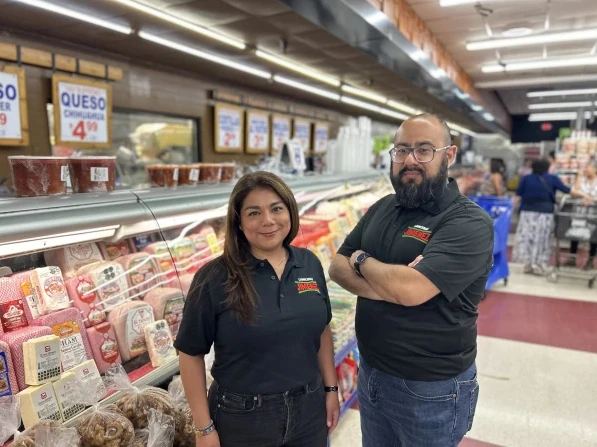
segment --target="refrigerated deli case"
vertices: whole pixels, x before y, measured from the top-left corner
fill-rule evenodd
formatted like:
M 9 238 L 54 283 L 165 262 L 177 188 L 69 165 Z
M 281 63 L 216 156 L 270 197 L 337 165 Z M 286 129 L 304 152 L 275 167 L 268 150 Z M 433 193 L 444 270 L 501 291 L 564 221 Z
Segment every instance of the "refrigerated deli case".
M 208 261 L 221 254 L 227 204 L 233 185 L 220 184 L 197 187 L 155 188 L 140 190 L 124 190 L 101 194 L 85 194 L 0 200 L 0 384 L 0 396 L 14 394 L 39 386 L 57 391 L 55 379 L 81 364 L 90 365 L 96 375 L 103 374 L 121 364 L 133 387 L 164 386 L 178 371 L 178 358 L 171 345 L 179 326 L 185 299 L 194 274 Z M 365 201 L 370 204 L 374 198 L 372 193 L 384 187 L 386 181 L 378 171 L 368 171 L 364 173 L 295 178 L 287 181 L 296 197 L 303 214 L 325 201 L 329 213 L 337 212 L 333 201 L 351 200 L 360 194 L 372 194 Z M 341 235 L 360 216 L 342 217 L 342 225 L 321 217 L 307 221 L 296 242 L 324 254 L 332 252 Z M 39 339 L 54 343 L 61 354 L 44 364 L 35 364 L 36 344 Z M 336 351 L 346 356 L 346 346 L 354 346 L 353 326 L 335 335 Z M 93 410 L 62 412 L 61 399 L 57 394 L 59 412 L 56 417 L 71 426 L 84 414 Z M 337 305 L 350 313 L 351 300 L 338 293 Z M 118 398 L 117 393 L 101 398 L 106 405 Z M 44 415 L 34 413 L 27 425 L 33 424 Z M 334 225 L 344 227 L 333 234 L 328 229 Z

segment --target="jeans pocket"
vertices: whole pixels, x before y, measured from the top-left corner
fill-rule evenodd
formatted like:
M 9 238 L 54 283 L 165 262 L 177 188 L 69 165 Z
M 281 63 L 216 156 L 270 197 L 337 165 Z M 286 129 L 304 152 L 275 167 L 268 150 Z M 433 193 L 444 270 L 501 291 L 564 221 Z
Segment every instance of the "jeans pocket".
M 470 404 L 468 424 L 467 428 L 467 432 L 471 430 L 472 428 L 474 418 L 478 401 L 479 391 L 479 384 L 475 382 L 475 385 L 471 391 L 470 398 Z
M 311 382 L 307 385 L 307 390 L 309 395 L 310 394 L 315 393 L 321 389 L 322 389 L 323 381 L 322 377 L 318 377 L 317 379 Z
M 454 379 L 439 381 L 427 382 L 402 379 L 405 391 L 409 395 L 417 399 L 427 401 L 448 401 L 456 398 L 456 383 Z
M 248 413 L 253 411 L 256 407 L 256 398 L 241 395 L 222 390 L 218 395 L 218 401 L 217 408 L 225 412 L 240 414 L 241 413 Z

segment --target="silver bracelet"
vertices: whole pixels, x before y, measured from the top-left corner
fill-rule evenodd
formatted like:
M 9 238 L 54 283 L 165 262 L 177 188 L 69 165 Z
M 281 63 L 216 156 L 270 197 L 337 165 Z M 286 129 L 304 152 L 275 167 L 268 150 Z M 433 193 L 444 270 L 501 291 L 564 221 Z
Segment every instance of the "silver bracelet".
M 207 427 L 203 428 L 198 428 L 193 422 L 192 428 L 196 435 L 203 437 L 208 435 L 215 431 L 215 426 L 213 420 L 210 420 L 210 424 Z

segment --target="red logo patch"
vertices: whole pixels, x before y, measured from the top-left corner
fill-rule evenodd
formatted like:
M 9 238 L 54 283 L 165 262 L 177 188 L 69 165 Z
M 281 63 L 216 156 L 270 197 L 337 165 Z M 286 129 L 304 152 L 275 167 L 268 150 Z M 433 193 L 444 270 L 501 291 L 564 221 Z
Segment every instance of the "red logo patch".
M 320 291 L 317 282 L 315 281 L 309 280 L 311 281 L 295 281 L 299 294 L 301 294 L 307 292 L 315 292 L 319 293 Z
M 412 238 L 424 243 L 427 244 L 429 240 L 431 235 L 431 231 L 424 231 L 420 229 L 409 227 L 406 232 L 401 236 L 404 238 Z

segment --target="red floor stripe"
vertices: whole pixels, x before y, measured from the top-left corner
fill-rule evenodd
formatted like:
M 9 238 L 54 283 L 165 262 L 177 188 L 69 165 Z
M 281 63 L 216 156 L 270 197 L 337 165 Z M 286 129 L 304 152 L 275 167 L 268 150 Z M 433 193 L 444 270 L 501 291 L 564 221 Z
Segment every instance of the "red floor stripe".
M 497 445 L 480 441 L 468 438 L 465 438 L 459 445 L 459 447 L 499 447 Z
M 597 327 L 597 303 L 555 299 L 493 291 L 489 291 L 486 298 L 479 307 L 478 333 L 481 335 L 591 352 L 597 353 L 597 337 L 594 332 Z M 588 289 L 586 293 L 596 293 Z

